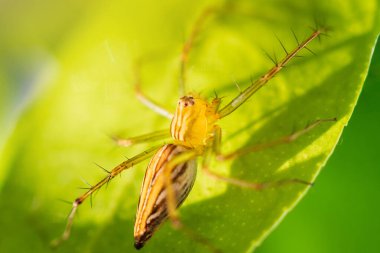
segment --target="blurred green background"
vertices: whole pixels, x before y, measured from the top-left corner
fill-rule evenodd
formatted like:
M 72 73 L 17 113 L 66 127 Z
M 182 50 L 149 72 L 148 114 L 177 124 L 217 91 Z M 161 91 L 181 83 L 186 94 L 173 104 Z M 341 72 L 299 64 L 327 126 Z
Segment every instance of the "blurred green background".
M 141 133 L 152 129 L 152 125 L 164 125 L 162 121 L 143 108 L 134 106 L 135 102 L 120 110 L 124 114 L 113 114 L 112 103 L 131 98 L 123 95 L 133 90 L 129 87 L 124 89 L 125 83 L 131 83 L 131 65 L 128 59 L 143 56 L 154 62 L 142 74 L 148 77 L 147 83 L 158 75 L 162 75 L 162 83 L 176 83 L 176 77 L 172 75 L 177 66 L 176 56 L 187 31 L 186 24 L 190 24 L 194 16 L 188 13 L 196 13 L 209 3 L 203 0 L 187 6 L 184 2 L 174 1 L 153 6 L 135 3 L 129 4 L 145 13 L 140 16 L 131 9 L 125 13 L 117 11 L 112 2 L 100 1 L 77 1 L 53 2 L 41 0 L 19 1 L 0 1 L 0 125 L 0 150 L 9 143 L 30 143 L 26 153 L 22 144 L 1 154 L 0 168 L 17 168 L 25 165 L 17 159 L 8 167 L 9 157 L 20 157 L 37 160 L 36 164 L 43 168 L 45 164 L 64 164 L 68 169 L 56 175 L 68 196 L 56 196 L 56 198 L 69 198 L 77 195 L 73 190 L 80 182 L 74 169 L 80 164 L 89 164 L 93 161 L 107 161 L 105 166 L 110 167 L 120 160 L 120 152 L 104 154 L 104 150 L 111 149 L 108 139 L 99 127 L 97 121 L 112 121 L 116 118 L 125 117 L 125 126 L 106 124 L 104 128 L 127 133 Z M 378 146 L 380 135 L 377 131 L 380 121 L 380 88 L 380 49 L 378 45 L 368 77 L 355 112 L 333 155 L 317 180 L 316 184 L 299 204 L 257 250 L 257 252 L 375 252 L 380 234 L 380 191 L 378 186 L 380 165 L 375 159 L 380 155 Z M 37 227 L 27 231 L 16 231 L 20 239 L 39 237 L 45 239 L 34 243 L 41 248 L 53 235 L 44 234 L 54 228 L 54 233 L 60 233 L 67 210 L 56 203 L 46 203 L 50 196 L 42 200 L 37 197 L 49 195 L 41 192 L 33 194 L 30 189 L 44 190 L 53 194 L 57 190 L 48 182 L 53 173 L 37 180 L 32 168 L 15 172 L 0 169 L 0 190 L 4 184 L 3 179 L 10 175 L 27 174 L 19 178 L 40 183 L 40 187 L 28 187 L 28 182 L 12 182 L 7 185 L 18 185 L 13 196 L 19 196 L 26 192 L 31 195 L 24 198 L 31 203 L 17 203 L 18 212 L 26 206 L 32 214 L 25 222 L 24 213 L 14 214 L 15 210 L 2 210 L 8 217 L 21 216 L 22 220 L 17 222 L 0 220 L 0 229 L 15 223 L 15 230 L 21 222 Z M 277 1 L 268 1 L 268 6 L 263 3 L 260 10 L 252 10 L 256 16 L 258 25 L 273 21 L 281 15 L 280 9 L 310 9 L 314 6 L 330 5 L 330 1 L 289 1 L 276 7 Z M 116 208 L 117 204 L 103 203 L 105 195 L 98 194 L 90 223 L 94 221 L 100 226 Z M 38 131 L 40 122 L 44 122 L 46 128 L 63 129 L 58 139 L 64 142 L 56 141 L 53 130 L 44 136 L 40 134 L 24 136 L 16 126 L 23 125 Z M 203 64 L 200 68 L 215 73 L 226 67 L 217 54 L 214 61 L 207 58 L 194 61 Z M 168 93 L 171 100 L 177 95 L 172 92 L 175 87 L 152 87 L 149 94 L 156 94 L 162 102 Z M 49 84 L 66 85 L 74 92 L 51 98 L 45 94 L 55 94 Z M 350 18 L 354 18 L 368 25 L 379 17 L 369 15 L 363 18 L 343 4 L 342 12 L 352 11 Z M 88 125 L 88 132 L 82 134 L 83 142 L 71 142 L 69 134 L 74 133 L 79 126 Z M 50 214 L 59 209 L 56 216 L 37 221 L 32 217 L 39 217 L 46 205 L 51 206 Z M 70 118 L 67 112 L 75 113 L 74 118 L 81 120 L 62 126 L 55 126 L 60 117 Z M 0 243 L 13 239 L 6 236 L 17 234 L 13 231 L 0 230 Z M 91 106 L 65 110 L 81 102 L 82 96 L 92 102 Z M 219 84 L 219 80 L 228 81 L 232 79 L 227 73 L 206 81 Z M 251 50 L 249 45 L 232 39 L 229 43 L 243 50 Z M 237 26 L 248 33 L 250 26 L 243 26 L 244 18 L 226 25 Z M 18 247 L 24 250 L 29 249 L 27 240 L 24 245 L 6 245 L 6 249 L 16 252 Z M 362 28 L 357 22 L 346 31 L 354 34 L 360 34 Z M 152 67 L 162 62 L 170 67 L 164 74 Z M 127 216 L 134 211 L 134 203 L 128 203 L 120 209 L 125 211 Z M 298 17 L 288 23 L 273 23 L 280 28 L 297 25 Z M 219 37 L 222 32 L 211 25 L 210 37 Z M 86 110 L 108 116 L 106 118 L 92 118 Z M 128 116 L 131 110 L 144 117 L 131 120 Z M 53 148 L 56 153 L 41 160 L 41 155 L 49 152 L 48 148 Z M 48 105 L 41 114 L 33 115 L 33 109 Z M 119 198 L 126 187 L 112 188 Z M 253 63 L 248 60 L 235 59 L 239 64 L 248 66 Z M 78 226 L 78 233 L 87 234 L 91 229 Z M 114 20 L 123 20 L 122 15 L 128 16 L 128 23 L 119 24 Z M 263 45 L 274 37 L 262 35 Z M 296 14 L 303 18 L 314 15 L 310 12 Z M 208 45 L 199 51 L 215 53 Z M 231 59 L 240 52 L 224 52 Z M 368 8 L 378 8 L 374 1 L 369 1 Z M 99 78 L 98 82 L 91 83 L 87 76 Z M 79 144 L 70 152 L 63 147 Z M 157 22 L 155 30 L 146 26 L 153 22 Z M 99 173 L 90 177 L 91 182 L 99 178 Z M 59 105 L 49 112 L 48 104 Z M 87 148 L 86 153 L 78 153 L 76 149 Z M 98 210 L 111 209 L 105 216 Z M 112 238 L 114 244 L 120 244 L 119 238 Z M 287 30 L 280 31 L 280 35 L 289 34 Z M 260 59 L 256 71 L 261 72 Z M 95 154 L 103 154 L 104 157 L 94 158 Z M 22 135 L 12 135 L 17 129 Z M 137 149 L 131 149 L 128 154 L 134 154 Z M 7 205 L 3 201 L 1 208 L 6 209 Z M 262 55 L 262 51 L 249 53 Z M 167 28 L 166 23 L 176 23 Z M 51 220 L 59 220 L 51 226 Z M 265 32 L 262 27 L 257 34 Z M 46 147 L 39 143 L 50 143 Z M 119 34 L 126 34 L 127 40 Z M 327 40 L 322 45 L 332 43 Z M 71 93 L 78 96 L 68 97 Z M 89 142 L 93 147 L 88 150 Z M 120 228 L 119 234 L 126 228 Z M 86 222 L 87 217 L 80 217 Z M 41 234 L 30 234 L 37 231 Z M 138 185 L 130 187 L 138 189 Z M 120 54 L 114 55 L 113 50 Z

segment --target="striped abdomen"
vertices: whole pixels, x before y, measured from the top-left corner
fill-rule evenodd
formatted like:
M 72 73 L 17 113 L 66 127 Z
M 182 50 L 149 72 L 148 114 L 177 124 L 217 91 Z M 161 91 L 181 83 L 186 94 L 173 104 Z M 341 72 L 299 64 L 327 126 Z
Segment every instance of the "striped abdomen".
M 188 149 L 180 145 L 168 144 L 158 150 L 151 160 L 146 171 L 141 190 L 134 230 L 135 246 L 137 249 L 141 248 L 144 244 L 152 235 L 161 223 L 167 219 L 168 213 L 166 199 L 167 194 L 163 178 L 164 172 L 168 162 L 179 154 L 188 150 Z M 196 160 L 191 160 L 187 162 L 177 165 L 173 170 L 171 174 L 172 188 L 175 192 L 177 208 L 178 208 L 188 195 L 194 183 L 196 175 Z

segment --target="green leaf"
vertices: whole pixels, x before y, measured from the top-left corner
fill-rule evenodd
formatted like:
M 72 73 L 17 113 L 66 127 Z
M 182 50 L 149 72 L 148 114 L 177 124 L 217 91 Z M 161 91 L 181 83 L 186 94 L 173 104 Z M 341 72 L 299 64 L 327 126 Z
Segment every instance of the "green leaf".
M 377 146 L 380 141 L 380 135 L 378 131 L 378 121 L 380 113 L 376 108 L 380 108 L 380 101 L 378 97 L 380 90 L 379 82 L 380 74 L 380 42 L 378 39 L 367 77 L 357 105 L 348 125 L 345 129 L 333 155 L 322 172 L 318 177 L 317 187 L 312 188 L 308 194 L 297 207 L 263 243 L 256 251 L 262 253 L 281 252 L 336 253 L 376 252 L 378 247 L 377 238 L 380 225 L 378 214 L 380 210 L 380 202 L 370 200 L 379 197 L 380 191 L 377 186 L 380 175 L 380 170 L 375 169 L 378 158 Z M 288 235 L 292 235 L 289 239 Z
M 169 127 L 169 122 L 139 104 L 133 93 L 133 64 L 135 59 L 142 59 L 142 85 L 145 92 L 173 111 L 176 105 L 179 56 L 184 39 L 188 35 L 195 19 L 208 4 L 194 1 L 187 3 L 146 1 L 137 3 L 120 1 L 107 5 L 100 0 L 89 6 L 69 3 L 61 8 L 50 6 L 50 12 L 31 8 L 27 16 L 20 16 L 22 26 L 15 26 L 15 31 L 4 33 L 6 47 L 14 46 L 6 59 L 10 59 L 19 48 L 28 48 L 24 52 L 43 52 L 41 68 L 50 74 L 48 78 L 36 79 L 43 89 L 37 89 L 38 97 L 30 102 L 17 121 L 17 125 L 6 143 L 0 164 L 0 225 L 3 234 L 0 238 L 0 252 L 50 252 L 49 242 L 62 233 L 70 207 L 62 203 L 58 199 L 74 200 L 82 191 L 75 188 L 83 185 L 81 177 L 94 184 L 105 175 L 92 162 L 98 163 L 108 169 L 149 147 L 142 145 L 126 149 L 115 147 L 107 135 L 119 133 L 125 136 L 132 136 Z M 307 123 L 319 118 L 338 117 L 338 122 L 324 124 L 295 142 L 239 158 L 229 163 L 214 163 L 213 170 L 230 176 L 252 181 L 273 181 L 286 178 L 298 178 L 317 182 L 316 177 L 332 152 L 354 108 L 367 72 L 373 47 L 380 28 L 378 1 L 345 1 L 281 1 L 247 1 L 231 2 L 231 11 L 214 16 L 205 25 L 191 53 L 187 80 L 190 88 L 208 96 L 215 91 L 227 101 L 239 93 L 234 83 L 246 88 L 251 77 L 258 77 L 273 66 L 262 50 L 284 55 L 276 35 L 289 50 L 296 46 L 291 29 L 302 39 L 310 33 L 309 25 L 313 26 L 313 17 L 324 21 L 334 29 L 321 43 L 313 42 L 310 47 L 318 56 L 314 56 L 305 50 L 302 58 L 296 59 L 274 79 L 243 106 L 220 122 L 223 130 L 223 150 L 227 152 L 237 148 L 270 141 L 304 127 Z M 194 189 L 181 209 L 182 221 L 225 252 L 251 252 L 270 232 L 304 195 L 309 187 L 295 184 L 258 191 L 251 191 L 224 184 L 208 177 L 200 170 Z M 133 224 L 145 162 L 122 174 L 95 196 L 92 210 L 88 202 L 82 205 L 75 220 L 71 238 L 59 248 L 57 252 L 133 252 Z M 207 252 L 205 248 L 173 229 L 166 222 L 141 252 Z M 6 71 L 0 73 L 5 98 L 20 81 L 16 77 L 24 73 L 16 67 L 14 72 Z M 7 19 L 2 19 L 0 24 L 17 24 L 16 14 L 20 7 L 10 4 Z M 1 66 L 11 66 L 9 61 L 3 60 Z M 29 25 L 36 25 L 36 32 L 31 32 Z M 32 73 L 41 73 L 39 67 Z M 55 11 L 66 15 L 54 15 Z

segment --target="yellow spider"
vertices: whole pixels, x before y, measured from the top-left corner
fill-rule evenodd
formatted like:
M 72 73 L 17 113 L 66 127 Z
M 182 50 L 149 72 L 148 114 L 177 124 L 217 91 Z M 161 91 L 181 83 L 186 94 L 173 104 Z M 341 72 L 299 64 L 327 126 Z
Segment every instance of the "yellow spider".
M 140 250 L 158 227 L 169 217 L 174 227 L 182 230 L 194 239 L 203 244 L 213 251 L 219 251 L 204 238 L 194 233 L 182 224 L 178 218 L 177 209 L 187 197 L 194 183 L 196 177 L 197 163 L 196 158 L 203 156 L 202 168 L 208 175 L 231 184 L 257 190 L 286 183 L 296 183 L 311 184 L 299 179 L 292 179 L 263 183 L 255 183 L 228 177 L 213 172 L 208 169 L 211 159 L 225 160 L 280 144 L 292 142 L 322 122 L 337 120 L 335 119 L 327 119 L 317 120 L 303 129 L 269 143 L 238 149 L 228 154 L 221 154 L 220 147 L 222 134 L 221 129 L 218 125 L 218 121 L 227 116 L 238 108 L 278 73 L 293 58 L 312 41 L 324 33 L 323 29 L 316 29 L 292 51 L 286 52 L 286 56 L 273 67 L 227 104 L 221 107 L 222 100 L 216 96 L 210 101 L 194 93 L 185 93 L 185 73 L 187 60 L 193 41 L 206 17 L 216 10 L 211 8 L 203 12 L 197 21 L 189 38 L 183 48 L 181 58 L 180 89 L 185 96 L 180 97 L 174 115 L 159 106 L 144 95 L 141 91 L 138 82 L 136 88 L 138 98 L 146 105 L 155 111 L 171 120 L 170 130 L 160 131 L 128 139 L 115 139 L 120 146 L 128 146 L 137 143 L 160 139 L 172 138 L 167 144 L 151 148 L 123 162 L 117 166 L 103 179 L 74 201 L 68 220 L 66 228 L 61 238 L 53 242 L 54 246 L 68 239 L 77 208 L 91 195 L 123 171 L 147 159 L 151 158 L 145 174 L 141 190 L 134 230 L 135 247 Z

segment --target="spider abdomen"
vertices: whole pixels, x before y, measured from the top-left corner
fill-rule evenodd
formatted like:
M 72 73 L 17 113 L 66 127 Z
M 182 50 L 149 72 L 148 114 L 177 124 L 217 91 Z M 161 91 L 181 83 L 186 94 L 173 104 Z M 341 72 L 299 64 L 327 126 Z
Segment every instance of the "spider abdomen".
M 151 159 L 145 174 L 141 190 L 134 230 L 135 246 L 137 249 L 141 248 L 148 239 L 152 236 L 154 232 L 168 217 L 167 200 L 167 192 L 165 188 L 164 177 L 164 171 L 167 167 L 168 162 L 179 154 L 188 150 L 186 147 L 180 145 L 168 144 L 161 147 Z M 184 163 L 180 163 L 172 170 L 171 174 L 172 188 L 175 194 L 176 200 L 176 207 L 179 207 L 188 195 L 194 183 L 196 176 L 196 161 L 194 159 Z

